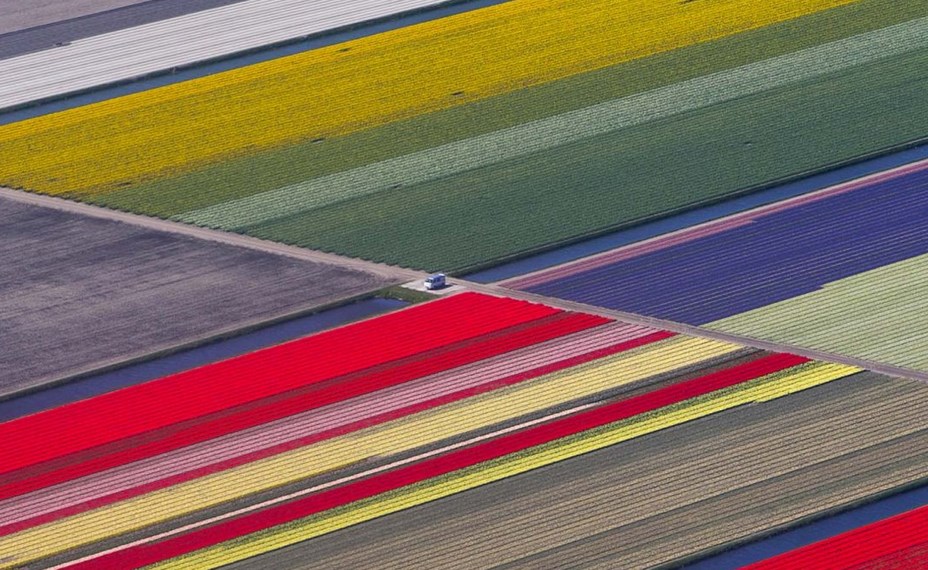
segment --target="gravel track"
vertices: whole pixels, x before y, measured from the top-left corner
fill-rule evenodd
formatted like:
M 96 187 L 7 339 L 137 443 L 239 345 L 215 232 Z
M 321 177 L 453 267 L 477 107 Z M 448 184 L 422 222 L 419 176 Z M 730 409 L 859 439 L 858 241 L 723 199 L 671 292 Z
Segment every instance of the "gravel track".
M 455 284 L 470 290 L 512 297 L 561 308 L 565 310 L 595 314 L 626 322 L 701 338 L 710 338 L 721 341 L 735 343 L 768 351 L 794 354 L 817 360 L 854 366 L 885 375 L 928 382 L 928 373 L 903 367 L 813 348 L 783 341 L 776 341 L 740 334 L 735 334 L 642 315 L 624 311 L 620 311 L 508 288 L 494 284 L 485 284 L 456 279 Z
M 250 249 L 301 260 L 332 264 L 371 273 L 391 282 L 416 279 L 424 277 L 424 273 L 409 269 L 297 247 L 227 232 L 212 230 L 148 216 L 119 211 L 51 196 L 31 193 L 0 187 L 0 200 L 44 207 L 76 214 L 122 222 L 143 228 L 173 233 Z

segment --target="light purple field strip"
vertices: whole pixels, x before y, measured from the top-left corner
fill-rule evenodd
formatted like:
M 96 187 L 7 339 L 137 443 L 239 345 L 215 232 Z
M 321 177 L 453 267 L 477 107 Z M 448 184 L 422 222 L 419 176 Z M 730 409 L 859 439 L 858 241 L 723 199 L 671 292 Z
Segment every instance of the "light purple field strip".
M 806 204 L 812 203 L 916 172 L 928 169 L 928 160 L 923 160 L 840 184 L 825 189 L 733 215 L 693 227 L 596 255 L 544 271 L 503 281 L 503 285 L 516 289 L 527 289 L 550 281 L 657 251 L 747 225 L 757 219 Z
M 398 386 L 272 422 L 158 456 L 43 489 L 0 502 L 0 525 L 9 524 L 75 505 L 274 446 L 438 397 L 481 385 L 656 332 L 652 329 L 623 323 L 610 323 L 605 325 L 535 345 L 452 370 L 429 376 Z

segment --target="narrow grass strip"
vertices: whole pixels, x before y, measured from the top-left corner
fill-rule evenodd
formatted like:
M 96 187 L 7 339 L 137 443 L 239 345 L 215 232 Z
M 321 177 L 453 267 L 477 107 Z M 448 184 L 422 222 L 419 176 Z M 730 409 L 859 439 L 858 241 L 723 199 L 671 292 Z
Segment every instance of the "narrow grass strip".
M 382 191 L 413 185 L 546 150 L 627 127 L 634 126 L 814 78 L 928 46 L 928 21 L 927 17 L 702 77 L 632 96 L 615 100 L 426 150 L 227 202 L 175 216 L 180 221 L 230 230 L 235 230 Z
M 380 517 L 523 473 L 535 469 L 717 413 L 741 405 L 782 397 L 860 372 L 857 368 L 834 364 L 812 363 L 690 400 L 640 416 L 559 440 L 390 492 L 336 509 L 186 555 L 151 567 L 161 569 L 213 568 L 245 559 Z

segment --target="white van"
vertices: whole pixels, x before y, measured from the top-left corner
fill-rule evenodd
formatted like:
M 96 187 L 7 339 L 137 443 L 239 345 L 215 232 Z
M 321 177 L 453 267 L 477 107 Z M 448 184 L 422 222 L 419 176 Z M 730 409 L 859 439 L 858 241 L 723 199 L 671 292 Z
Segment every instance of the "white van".
M 440 273 L 429 276 L 425 279 L 424 283 L 427 290 L 435 290 L 443 288 L 447 285 L 446 276 L 445 274 Z

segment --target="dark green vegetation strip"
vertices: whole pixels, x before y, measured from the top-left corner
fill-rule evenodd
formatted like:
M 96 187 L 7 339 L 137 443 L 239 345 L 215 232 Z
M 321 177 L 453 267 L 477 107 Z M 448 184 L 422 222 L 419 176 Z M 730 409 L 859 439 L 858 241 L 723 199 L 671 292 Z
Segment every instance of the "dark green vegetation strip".
M 880 0 L 863 1 L 714 42 L 686 48 L 440 112 L 419 117 L 337 139 L 303 144 L 228 161 L 194 173 L 149 183 L 106 195 L 94 197 L 93 201 L 105 206 L 166 217 L 298 182 L 489 132 L 783 54 L 927 15 L 928 5 L 920 0 L 896 0 L 890 9 Z
M 260 237 L 417 268 L 458 270 L 606 228 L 615 227 L 739 192 L 762 183 L 813 170 L 928 134 L 928 50 L 921 50 L 829 76 L 620 131 L 425 184 L 364 197 L 251 228 L 248 232 Z

